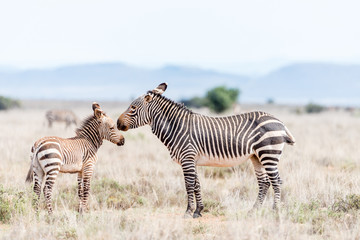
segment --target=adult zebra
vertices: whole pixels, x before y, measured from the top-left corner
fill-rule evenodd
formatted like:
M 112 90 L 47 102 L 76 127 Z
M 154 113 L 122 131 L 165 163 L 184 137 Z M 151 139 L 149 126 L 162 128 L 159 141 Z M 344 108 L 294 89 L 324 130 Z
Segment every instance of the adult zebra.
M 69 110 L 48 110 L 45 115 L 46 119 L 48 122 L 48 127 L 51 128 L 54 122 L 65 122 L 67 128 L 72 124 L 76 125 L 75 126 L 79 123 L 79 119 L 78 118 L 73 111 Z
M 196 207 L 193 218 L 200 217 L 204 207 L 202 201 L 200 189 L 200 183 L 196 171 L 196 165 L 203 166 L 229 167 L 237 165 L 250 158 L 253 163 L 259 187 L 259 193 L 253 208 L 260 207 L 271 184 L 274 190 L 274 209 L 278 209 L 281 191 L 280 186 L 282 182 L 279 175 L 277 166 L 285 143 L 294 144 L 295 139 L 281 121 L 264 112 L 252 112 L 226 117 L 210 117 L 194 113 L 182 105 L 166 98 L 161 95 L 167 88 L 167 83 L 162 83 L 157 88 L 134 100 L 126 111 L 118 118 L 117 125 L 118 129 L 125 131 L 145 125 L 150 125 L 154 134 L 163 142 L 170 152 L 172 159 L 182 166 L 188 199 L 188 203 L 185 217 L 190 216 L 194 210 L 194 193 L 196 200 Z
M 59 172 L 66 173 L 78 173 L 78 195 L 80 200 L 79 209 L 80 213 L 86 210 L 90 188 L 90 180 L 94 170 L 94 166 L 97 160 L 97 151 L 102 144 L 104 139 L 120 146 L 124 144 L 124 138 L 116 128 L 114 121 L 103 112 L 97 103 L 93 103 L 92 107 L 95 114 L 88 117 L 76 131 L 76 137 L 65 139 L 57 137 L 44 137 L 35 142 L 32 148 L 31 165 L 26 180 L 28 182 L 32 182 L 35 178 L 34 191 L 37 195 L 36 210 L 38 210 L 38 203 L 40 198 L 42 182 L 45 177 L 44 193 L 49 214 L 53 213 L 51 201 L 53 185 Z

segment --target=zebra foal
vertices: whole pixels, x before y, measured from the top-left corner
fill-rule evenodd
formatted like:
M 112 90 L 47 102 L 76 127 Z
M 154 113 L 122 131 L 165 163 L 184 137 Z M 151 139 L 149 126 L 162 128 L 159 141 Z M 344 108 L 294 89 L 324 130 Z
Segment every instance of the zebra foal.
M 127 131 L 147 124 L 151 126 L 152 131 L 168 149 L 173 160 L 181 166 L 183 171 L 188 200 L 185 216 L 200 217 L 204 207 L 200 190 L 200 183 L 196 171 L 196 166 L 205 166 L 228 167 L 237 165 L 249 159 L 252 161 L 255 171 L 259 187 L 258 196 L 253 208 L 254 209 L 262 205 L 270 184 L 274 190 L 274 203 L 273 208 L 277 210 L 280 199 L 281 191 L 280 186 L 282 182 L 279 175 L 277 166 L 285 144 L 295 144 L 295 139 L 281 121 L 264 112 L 252 112 L 226 117 L 211 117 L 194 113 L 182 105 L 174 102 L 161 95 L 167 89 L 167 83 L 162 83 L 158 87 L 133 101 L 126 111 L 119 116 L 117 126 L 119 130 Z M 196 201 L 196 210 L 194 206 L 194 194 Z
M 43 190 L 47 207 L 49 214 L 53 211 L 51 202 L 53 185 L 59 172 L 66 173 L 78 173 L 78 179 L 79 212 L 82 213 L 87 207 L 88 199 L 90 188 L 90 181 L 97 159 L 97 151 L 102 144 L 104 139 L 109 141 L 119 146 L 124 145 L 124 138 L 116 128 L 113 120 L 103 112 L 97 103 L 93 103 L 92 107 L 94 114 L 85 119 L 81 126 L 76 131 L 76 136 L 71 138 L 47 137 L 42 138 L 36 141 L 32 148 L 31 165 L 26 180 L 28 183 L 34 181 L 34 191 L 37 195 L 36 206 L 37 211 L 41 192 L 42 183 L 45 178 L 45 182 Z

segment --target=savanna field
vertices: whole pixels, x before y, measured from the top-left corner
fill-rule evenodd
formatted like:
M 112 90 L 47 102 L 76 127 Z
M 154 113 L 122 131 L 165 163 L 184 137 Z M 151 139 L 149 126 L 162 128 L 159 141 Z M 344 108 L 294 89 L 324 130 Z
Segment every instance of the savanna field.
M 284 122 L 296 139 L 296 146 L 286 145 L 279 166 L 280 175 L 283 181 L 281 209 L 278 217 L 272 210 L 273 194 L 271 187 L 262 208 L 251 215 L 247 215 L 257 196 L 258 186 L 251 161 L 236 167 L 226 168 L 198 167 L 203 199 L 205 206 L 202 219 L 184 219 L 183 215 L 186 209 L 186 191 L 181 167 L 172 161 L 166 148 L 152 133 L 148 126 L 122 133 L 125 137 L 125 145 L 120 147 L 105 141 L 98 153 L 98 158 L 91 184 L 89 205 L 90 211 L 82 215 L 77 214 L 78 203 L 76 174 L 59 174 L 53 192 L 54 215 L 50 217 L 45 209 L 44 197 L 41 198 L 41 211 L 37 215 L 32 205 L 33 194 L 32 185 L 24 183 L 30 164 L 30 151 L 33 143 L 40 137 L 49 136 L 72 137 L 75 129 L 74 125 L 65 130 L 65 124 L 55 123 L 53 128 L 48 128 L 45 122 L 45 111 L 51 108 L 70 108 L 82 119 L 92 114 L 91 102 L 25 102 L 22 108 L 6 111 L 0 111 L 0 238 L 5 239 L 360 239 L 360 117 L 359 113 L 340 110 L 335 110 L 314 114 L 299 113 L 295 107 L 261 106 L 241 106 L 237 113 L 253 110 L 261 110 L 271 113 Z M 128 105 L 121 103 L 99 102 L 103 110 L 116 121 Z M 207 110 L 200 111 L 209 114 Z

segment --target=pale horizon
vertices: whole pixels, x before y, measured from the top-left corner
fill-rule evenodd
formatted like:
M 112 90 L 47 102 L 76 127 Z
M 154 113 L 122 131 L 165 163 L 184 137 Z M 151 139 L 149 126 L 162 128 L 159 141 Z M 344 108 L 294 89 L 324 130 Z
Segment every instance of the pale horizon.
M 340 64 L 360 64 L 360 31 L 357 26 L 360 16 L 357 12 L 360 7 L 360 3 L 356 1 L 288 1 L 284 0 L 272 1 L 223 1 L 219 3 L 215 1 L 192 1 L 170 2 L 164 0 L 128 2 L 118 1 L 71 1 L 51 2 L 39 0 L 30 2 L 24 0 L 3 2 L 0 11 L 0 29 L 2 33 L 0 40 L 0 69 L 8 68 L 17 69 L 42 69 L 81 64 L 112 62 L 119 62 L 132 66 L 147 68 L 160 68 L 167 65 L 189 66 L 221 72 L 244 75 L 258 75 L 265 74 L 283 66 L 300 62 L 320 62 Z

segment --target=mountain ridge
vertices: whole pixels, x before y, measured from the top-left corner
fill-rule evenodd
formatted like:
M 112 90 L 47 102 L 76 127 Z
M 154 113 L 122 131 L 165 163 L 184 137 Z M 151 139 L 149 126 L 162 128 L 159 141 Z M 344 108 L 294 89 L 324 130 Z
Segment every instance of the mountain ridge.
M 175 65 L 167 65 L 161 68 L 149 69 L 133 66 L 118 62 L 99 63 L 72 65 L 47 69 L 14 70 L 8 71 L 0 70 L 0 95 L 24 99 L 50 99 L 87 100 L 129 100 L 155 87 L 162 82 L 167 82 L 169 86 L 166 95 L 175 100 L 204 95 L 206 91 L 216 86 L 224 85 L 241 89 L 240 101 L 249 102 L 265 102 L 270 98 L 280 103 L 305 103 L 311 101 L 329 104 L 360 105 L 360 65 L 348 65 L 328 63 L 294 63 L 280 68 L 265 75 L 254 77 L 224 73 L 208 69 Z

